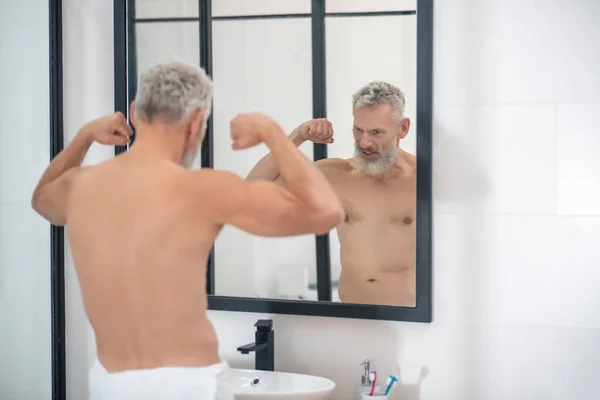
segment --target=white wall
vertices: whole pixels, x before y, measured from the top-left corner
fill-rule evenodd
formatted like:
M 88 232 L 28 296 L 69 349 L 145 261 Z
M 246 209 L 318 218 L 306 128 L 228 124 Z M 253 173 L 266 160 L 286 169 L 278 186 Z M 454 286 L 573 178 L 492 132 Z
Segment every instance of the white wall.
M 2 322 L 0 329 L 0 398 L 42 400 L 51 398 L 51 290 L 50 267 L 50 226 L 31 209 L 31 195 L 50 158 L 49 31 L 49 10 L 47 1 L 14 2 L 0 1 L 0 107 L 0 315 Z
M 594 18 L 600 14 L 600 3 L 583 0 L 539 4 L 535 0 L 507 1 L 446 0 L 436 2 L 434 20 L 434 323 L 426 324 L 221 312 L 209 312 L 220 337 L 221 355 L 234 366 L 252 367 L 253 358 L 236 354 L 235 347 L 253 340 L 253 323 L 260 317 L 273 317 L 277 334 L 276 367 L 280 370 L 317 374 L 334 379 L 339 384 L 334 399 L 349 400 L 360 374 L 360 361 L 369 357 L 381 374 L 400 369 L 401 385 L 394 398 L 438 400 L 597 399 L 600 388 L 597 377 L 600 372 L 600 250 L 597 245 L 600 234 L 600 194 L 599 129 L 596 120 L 600 112 L 600 54 L 596 50 L 600 29 Z M 65 8 L 65 63 L 66 131 L 70 136 L 84 120 L 112 110 L 112 9 L 80 5 L 78 13 Z M 85 397 L 86 371 L 93 358 L 93 340 L 83 314 L 71 264 L 68 268 L 68 399 L 77 400 Z M 113 153 L 98 148 L 88 159 L 99 160 Z

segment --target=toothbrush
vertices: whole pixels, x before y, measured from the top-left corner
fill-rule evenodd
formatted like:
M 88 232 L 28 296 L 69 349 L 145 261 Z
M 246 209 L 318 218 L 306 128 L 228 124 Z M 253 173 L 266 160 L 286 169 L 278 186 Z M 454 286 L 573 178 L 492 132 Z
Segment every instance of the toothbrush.
M 369 396 L 373 396 L 374 391 L 375 389 L 377 377 L 376 371 L 370 371 L 369 377 L 372 382 L 372 387 Z
M 397 384 L 398 380 L 395 376 L 391 375 L 390 375 L 387 380 L 387 387 L 384 394 L 385 395 L 387 396 L 388 394 L 395 385 Z

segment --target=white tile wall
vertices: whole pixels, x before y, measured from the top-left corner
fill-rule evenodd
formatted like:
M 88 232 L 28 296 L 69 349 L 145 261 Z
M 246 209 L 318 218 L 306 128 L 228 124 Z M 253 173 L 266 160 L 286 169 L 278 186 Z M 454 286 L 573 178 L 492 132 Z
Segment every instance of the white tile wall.
M 44 221 L 39 219 L 28 204 L 20 205 L 0 205 L 0 314 L 2 318 L 2 327 L 0 331 L 0 388 L 3 398 L 22 398 L 26 393 L 28 399 L 39 400 L 51 398 L 51 313 L 50 274 L 50 228 Z M 2 176 L 11 171 L 2 170 Z
M 558 107 L 557 134 L 558 178 L 558 213 L 562 215 L 600 216 L 600 159 L 598 151 L 600 147 L 600 125 L 597 120 L 600 113 L 600 104 L 563 104 Z
M 474 275 L 480 279 L 476 283 L 481 289 L 478 298 L 480 314 L 479 320 L 494 323 L 526 325 L 553 326 L 573 328 L 600 329 L 600 317 L 598 307 L 591 306 L 598 300 L 600 292 L 600 280 L 598 276 L 600 264 L 600 249 L 595 245 L 600 228 L 600 218 L 562 218 L 541 216 L 502 216 L 479 217 L 469 228 L 477 231 L 479 239 L 470 240 L 469 245 L 478 247 L 479 274 Z
M 543 4 L 533 0 L 480 1 L 476 0 L 454 0 L 435 3 L 436 99 L 446 104 L 489 104 L 523 102 L 527 103 L 596 102 L 600 100 L 600 94 L 596 89 L 600 84 L 600 75 L 594 72 L 600 61 L 600 53 L 594 50 L 594 41 L 598 31 L 598 26 L 595 18 L 600 12 L 600 3 L 588 0 L 578 0 L 570 2 L 555 1 Z M 441 39 L 440 32 L 451 33 Z
M 0 16 L 0 314 L 2 321 L 0 328 L 0 398 L 42 400 L 51 398 L 51 326 L 50 263 L 50 227 L 33 212 L 30 205 L 32 192 L 49 161 L 49 49 L 48 2 L 39 1 L 19 2 L 1 1 Z
M 402 382 L 393 399 L 448 400 L 597 399 L 600 388 L 600 331 L 598 318 L 600 263 L 596 242 L 600 234 L 598 207 L 598 164 L 595 156 L 600 150 L 595 119 L 600 94 L 600 53 L 596 50 L 600 27 L 595 21 L 600 3 L 587 0 L 565 2 L 448 0 L 435 3 L 434 77 L 434 323 L 421 324 L 273 315 L 277 335 L 276 360 L 277 369 L 322 375 L 334 379 L 339 384 L 333 400 L 351 400 L 363 358 L 371 358 L 379 372 L 398 371 Z M 106 12 L 67 16 L 65 32 L 68 79 L 66 83 L 67 121 L 71 128 L 94 115 L 112 110 L 112 42 L 96 36 L 73 40 L 67 35 L 82 34 L 83 22 L 93 20 L 102 33 L 111 36 L 111 11 L 107 5 Z M 68 325 L 69 399 L 78 400 L 85 394 L 85 371 L 93 356 L 93 341 L 81 310 L 73 270 L 69 269 Z M 252 358 L 235 353 L 235 347 L 253 340 L 255 319 L 268 315 L 222 312 L 209 312 L 219 334 L 221 354 L 234 366 L 252 366 Z M 90 52 L 79 53 L 83 42 Z M 98 61 L 81 61 L 84 56 Z M 100 99 L 95 107 L 92 98 Z
M 485 212 L 496 213 L 531 214 L 554 214 L 556 209 L 556 172 L 557 166 L 556 143 L 556 106 L 550 105 L 440 106 L 435 114 L 435 173 L 442 173 L 447 179 L 435 179 L 437 211 L 459 211 L 467 200 Z M 438 136 L 442 136 L 441 142 L 437 142 Z
M 0 133 L 0 170 L 2 174 L 0 181 L 0 204 L 24 204 L 30 202 L 32 191 L 45 168 L 49 158 L 49 63 L 48 10 L 47 3 L 31 2 L 39 7 L 34 9 L 28 4 L 3 3 L 0 30 Z M 30 25 L 40 27 L 33 30 L 29 29 Z M 21 173 L 14 173 L 18 167 Z

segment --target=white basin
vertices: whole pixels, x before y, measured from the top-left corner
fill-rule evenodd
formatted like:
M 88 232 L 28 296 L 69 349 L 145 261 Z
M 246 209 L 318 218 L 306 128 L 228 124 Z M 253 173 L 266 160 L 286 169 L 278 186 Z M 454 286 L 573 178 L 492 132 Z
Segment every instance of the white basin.
M 334 382 L 325 378 L 314 376 L 293 373 L 237 369 L 233 368 L 228 371 L 228 382 L 233 391 L 236 400 L 280 399 L 285 400 L 329 400 L 332 393 L 336 386 Z

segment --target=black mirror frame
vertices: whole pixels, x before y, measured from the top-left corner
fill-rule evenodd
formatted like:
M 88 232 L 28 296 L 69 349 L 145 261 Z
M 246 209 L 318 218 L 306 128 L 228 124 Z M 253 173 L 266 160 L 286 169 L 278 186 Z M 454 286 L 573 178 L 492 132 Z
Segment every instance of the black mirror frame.
M 307 315 L 346 318 L 403 321 L 428 323 L 432 321 L 432 106 L 433 84 L 433 0 L 417 0 L 417 182 L 416 249 L 416 307 L 405 307 L 336 303 L 324 301 L 305 301 L 235 297 L 214 295 L 214 248 L 207 265 L 207 279 L 208 309 L 213 310 L 234 311 L 273 314 Z M 135 52 L 135 23 L 141 21 L 135 19 L 135 0 L 114 0 L 114 63 L 115 71 L 114 82 L 115 110 L 129 115 L 129 103 L 136 96 L 136 81 L 130 77 L 136 77 Z M 313 54 L 319 55 L 320 63 L 313 63 L 313 118 L 320 118 L 325 116 L 325 16 L 350 16 L 359 14 L 325 14 L 325 0 L 312 0 L 312 14 L 268 16 L 273 17 L 310 17 L 312 21 Z M 320 299 L 331 299 L 330 268 L 318 268 L 329 263 L 329 244 L 328 235 L 316 237 L 317 245 L 317 285 Z M 200 37 L 212 38 L 212 21 L 218 19 L 235 19 L 239 17 L 211 17 L 211 0 L 199 0 L 199 18 L 180 18 L 176 20 L 199 21 Z M 213 167 L 212 137 L 212 119 L 210 117 L 206 137 L 202 146 L 202 167 Z M 200 65 L 212 76 L 212 40 L 200 40 Z M 315 145 L 314 152 L 316 160 L 327 157 L 326 145 Z M 115 156 L 125 151 L 126 147 L 116 146 Z M 158 18 L 141 22 L 163 22 L 170 19 Z M 360 13 L 360 15 L 386 15 L 391 13 Z
M 50 260 L 51 282 L 51 331 L 52 339 L 51 358 L 52 400 L 66 400 L 66 353 L 65 332 L 66 328 L 65 307 L 65 274 L 64 270 L 65 258 L 65 242 L 64 228 L 50 224 Z M 64 141 L 63 130 L 63 63 L 62 40 L 62 0 L 49 0 L 49 33 L 50 121 L 50 146 L 49 153 L 51 161 L 63 150 Z

